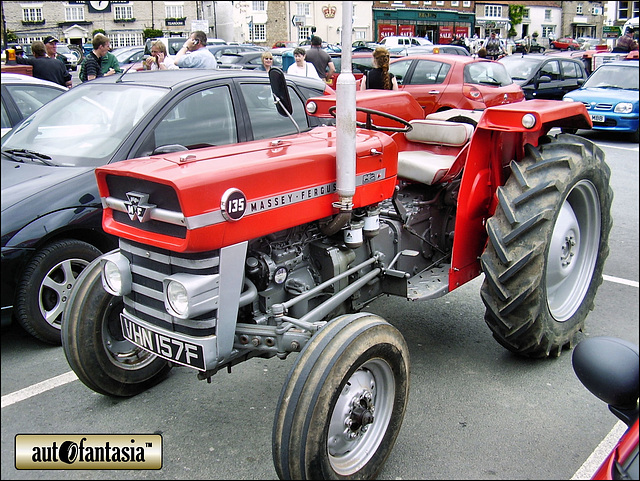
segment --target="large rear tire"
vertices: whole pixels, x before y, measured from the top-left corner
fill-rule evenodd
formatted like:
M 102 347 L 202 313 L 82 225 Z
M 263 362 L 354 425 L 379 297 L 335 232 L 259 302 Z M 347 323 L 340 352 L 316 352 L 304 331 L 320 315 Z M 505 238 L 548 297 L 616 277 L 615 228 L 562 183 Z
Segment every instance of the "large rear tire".
M 559 356 L 564 346 L 572 348 L 576 333 L 583 329 L 586 316 L 593 309 L 596 292 L 601 283 L 604 264 L 609 253 L 608 238 L 612 226 L 611 207 L 613 193 L 609 185 L 610 172 L 601 149 L 588 140 L 577 136 L 562 134 L 554 138 L 542 138 L 539 148 L 525 146 L 526 157 L 520 162 L 511 164 L 512 174 L 504 186 L 499 188 L 497 194 L 499 204 L 494 215 L 487 223 L 488 245 L 480 260 L 486 277 L 480 292 L 486 308 L 485 320 L 497 341 L 511 351 L 530 357 Z
M 62 345 L 69 364 L 80 380 L 89 388 L 101 394 L 122 397 L 129 397 L 140 393 L 164 379 L 172 367 L 171 363 L 132 344 L 123 338 L 119 315 L 124 305 L 121 297 L 115 297 L 105 291 L 102 285 L 100 262 L 97 258 L 82 272 L 72 293 L 62 322 Z
M 273 433 L 273 459 L 278 476 L 282 479 L 375 479 L 390 454 L 400 429 L 408 401 L 409 381 L 409 357 L 407 345 L 399 331 L 376 315 L 362 313 L 342 316 L 332 321 L 311 339 L 302 351 L 285 383 L 278 402 Z

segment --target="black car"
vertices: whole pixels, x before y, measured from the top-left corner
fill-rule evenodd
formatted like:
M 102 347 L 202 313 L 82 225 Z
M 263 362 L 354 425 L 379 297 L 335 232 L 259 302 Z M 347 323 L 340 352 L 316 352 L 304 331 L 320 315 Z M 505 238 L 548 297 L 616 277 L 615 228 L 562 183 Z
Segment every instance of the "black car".
M 536 54 L 522 55 L 515 54 L 501 58 L 499 62 L 503 63 L 514 82 L 520 85 L 524 91 L 526 100 L 535 99 L 544 99 L 561 100 L 565 94 L 580 87 L 586 80 L 588 76 L 583 63 L 580 59 L 554 57 Z
M 145 157 L 165 153 L 272 138 L 298 132 L 291 121 L 277 113 L 266 73 L 247 71 L 181 69 L 153 72 L 133 72 L 105 77 L 81 84 L 46 104 L 2 138 L 2 313 L 12 311 L 15 319 L 37 338 L 52 343 L 60 343 L 60 322 L 69 293 L 82 269 L 100 254 L 115 247 L 115 240 L 102 231 L 102 205 L 94 174 L 95 167 L 125 159 Z M 293 105 L 293 116 L 302 131 L 319 124 L 321 120 L 305 115 L 305 102 L 309 97 L 322 95 L 329 88 L 311 79 L 290 76 L 287 81 Z
M 253 70 L 262 68 L 262 54 L 265 52 L 256 50 L 257 51 L 250 51 L 234 53 L 224 53 L 218 60 L 218 64 L 219 68 L 246 69 Z M 272 51 L 273 62 L 272 66 L 274 67 L 283 68 L 283 60 L 282 51 L 278 49 Z

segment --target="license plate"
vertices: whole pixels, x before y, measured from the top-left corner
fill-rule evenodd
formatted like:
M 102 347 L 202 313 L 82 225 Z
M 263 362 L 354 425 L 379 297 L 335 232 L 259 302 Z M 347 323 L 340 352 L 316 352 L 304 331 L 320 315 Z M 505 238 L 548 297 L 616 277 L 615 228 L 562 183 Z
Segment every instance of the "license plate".
M 120 314 L 123 335 L 128 340 L 134 344 L 163 358 L 173 362 L 204 371 L 205 369 L 205 363 L 204 352 L 202 346 L 192 343 L 170 336 L 163 332 L 153 330 L 139 324 L 129 318 L 123 313 Z
M 605 116 L 603 115 L 590 115 L 592 122 L 601 122 L 601 123 L 605 122 Z

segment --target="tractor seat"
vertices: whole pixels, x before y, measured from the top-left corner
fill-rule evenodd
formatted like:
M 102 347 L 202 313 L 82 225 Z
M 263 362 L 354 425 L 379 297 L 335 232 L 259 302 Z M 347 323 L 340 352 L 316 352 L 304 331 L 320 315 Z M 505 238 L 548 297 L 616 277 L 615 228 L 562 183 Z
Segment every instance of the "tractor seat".
M 443 147 L 438 153 L 428 150 L 417 150 L 399 151 L 398 156 L 398 176 L 404 178 L 431 185 L 443 177 L 452 166 L 463 146 L 470 140 L 474 130 L 472 125 L 464 123 L 425 119 L 409 121 L 413 129 L 404 135 L 408 141 Z

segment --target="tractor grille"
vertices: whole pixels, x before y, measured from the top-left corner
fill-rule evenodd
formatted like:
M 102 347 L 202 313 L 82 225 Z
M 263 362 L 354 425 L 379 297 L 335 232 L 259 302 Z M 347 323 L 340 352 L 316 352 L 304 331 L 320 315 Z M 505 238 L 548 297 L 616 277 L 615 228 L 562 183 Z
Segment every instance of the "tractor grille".
M 181 210 L 176 192 L 168 185 L 160 184 L 137 178 L 108 175 L 106 179 L 110 197 L 121 203 L 128 202 L 128 193 L 137 192 L 148 194 L 150 203 L 160 209 L 179 214 Z M 185 226 L 153 219 L 142 223 L 136 218 L 132 219 L 124 208 L 121 210 L 113 208 L 113 219 L 122 224 L 153 233 L 161 234 L 182 239 L 186 238 L 187 230 Z
M 120 239 L 120 251 L 129 260 L 132 274 L 132 292 L 123 298 L 127 311 L 139 318 L 164 329 L 194 336 L 207 336 L 214 335 L 218 314 L 216 310 L 193 319 L 182 319 L 171 316 L 165 309 L 162 280 L 168 276 L 179 273 L 202 275 L 208 275 L 219 274 L 219 251 L 194 254 L 180 254 Z

